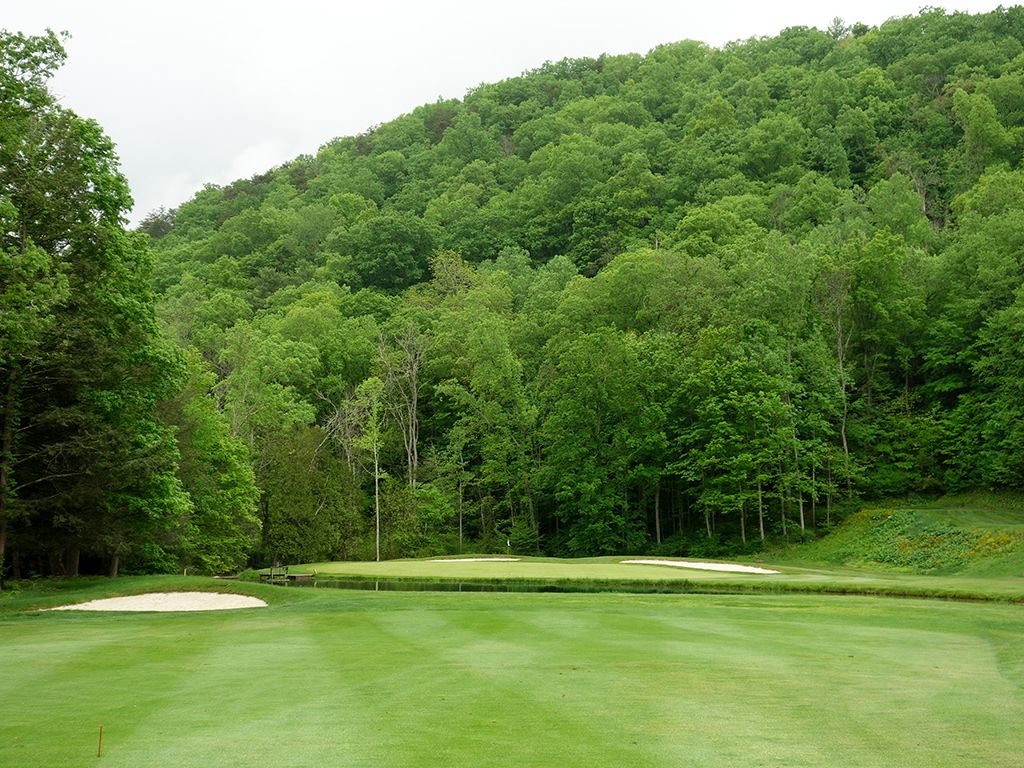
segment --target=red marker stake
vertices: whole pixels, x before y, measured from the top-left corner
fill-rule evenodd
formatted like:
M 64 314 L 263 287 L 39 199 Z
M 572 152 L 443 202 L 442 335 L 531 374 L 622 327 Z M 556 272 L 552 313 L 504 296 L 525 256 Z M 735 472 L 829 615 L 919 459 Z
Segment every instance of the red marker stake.
M 99 731 L 99 740 L 98 744 L 97 757 L 101 757 L 102 747 L 103 727 L 101 724 Z

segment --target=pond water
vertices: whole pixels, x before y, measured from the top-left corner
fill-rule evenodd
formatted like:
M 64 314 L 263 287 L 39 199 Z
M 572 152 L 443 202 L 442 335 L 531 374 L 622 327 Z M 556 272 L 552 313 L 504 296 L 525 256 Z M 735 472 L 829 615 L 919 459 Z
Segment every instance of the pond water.
M 327 588 L 376 591 L 498 592 L 551 593 L 681 593 L 695 591 L 695 584 L 685 581 L 649 583 L 556 583 L 534 582 L 426 581 L 395 579 L 319 579 L 292 584 L 310 588 Z

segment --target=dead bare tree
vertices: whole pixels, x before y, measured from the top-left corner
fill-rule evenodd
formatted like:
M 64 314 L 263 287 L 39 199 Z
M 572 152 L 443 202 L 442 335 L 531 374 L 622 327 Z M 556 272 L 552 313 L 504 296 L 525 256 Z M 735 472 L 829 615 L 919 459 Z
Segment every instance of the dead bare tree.
M 361 426 L 363 415 L 353 394 L 348 395 L 338 404 L 322 393 L 318 391 L 318 396 L 329 404 L 331 410 L 323 425 L 327 435 L 324 442 L 331 440 L 340 448 L 345 458 L 347 466 L 353 475 L 357 474 L 357 469 L 362 469 L 358 465 L 358 454 L 356 442 L 361 433 Z
M 378 352 L 385 386 L 386 404 L 389 413 L 402 434 L 407 461 L 407 480 L 410 488 L 415 490 L 419 463 L 418 450 L 419 422 L 418 418 L 419 376 L 426 346 L 426 339 L 414 323 L 409 321 L 400 334 L 389 339 L 382 335 L 379 341 Z

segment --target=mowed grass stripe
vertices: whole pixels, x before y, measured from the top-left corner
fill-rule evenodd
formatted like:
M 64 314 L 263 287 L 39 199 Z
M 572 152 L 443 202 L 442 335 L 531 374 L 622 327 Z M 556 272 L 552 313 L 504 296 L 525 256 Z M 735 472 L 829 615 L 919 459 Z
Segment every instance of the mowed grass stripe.
M 351 711 L 346 689 L 330 682 L 331 660 L 321 658 L 317 627 L 301 616 L 287 621 L 260 616 L 241 617 L 235 626 L 227 628 L 231 640 L 210 649 L 203 659 L 204 675 L 184 677 L 177 682 L 175 698 L 195 704 L 185 712 L 171 704 L 148 712 L 126 745 L 123 765 L 150 765 L 201 766 L 225 764 L 225 746 L 230 744 L 230 757 L 237 765 L 324 765 L 346 753 L 350 742 L 342 720 L 332 717 L 335 713 Z
M 773 615 L 773 631 L 766 634 L 767 623 L 760 619 L 734 621 L 728 614 L 709 617 L 700 612 L 685 617 L 675 638 L 656 637 L 651 659 L 675 656 L 686 664 L 677 702 L 693 702 L 692 708 L 681 707 L 680 723 L 698 726 L 704 737 L 694 748 L 715 745 L 704 758 L 717 761 L 743 744 L 737 760 L 755 744 L 768 755 L 779 734 L 813 727 L 814 737 L 796 747 L 801 754 L 799 764 L 830 764 L 831 747 L 822 753 L 820 745 L 829 717 L 828 705 L 836 694 L 832 656 L 836 650 L 856 648 L 860 662 L 843 666 L 863 684 L 851 707 L 840 720 L 847 728 L 859 718 L 864 721 L 864 731 L 852 740 L 837 732 L 838 747 L 866 753 L 868 764 L 904 739 L 899 728 L 886 740 L 887 728 L 876 729 L 872 726 L 895 693 L 920 674 L 919 663 L 901 671 L 900 658 L 892 659 L 890 649 L 906 641 L 901 630 L 891 627 L 879 637 L 877 628 L 857 636 L 832 637 L 817 622 L 795 621 L 786 616 Z M 918 633 L 909 649 L 916 652 L 920 647 L 950 649 L 949 638 L 943 633 Z M 745 735 L 745 740 L 716 739 L 723 730 L 734 736 L 738 727 Z M 869 639 L 886 654 L 882 659 L 862 644 Z M 644 643 L 644 637 L 626 635 L 621 640 L 630 645 Z M 890 669 L 892 676 L 880 679 L 878 675 L 879 662 Z M 819 690 L 815 681 L 824 681 L 828 689 Z M 670 632 L 677 629 L 662 617 Z M 857 675 L 862 667 L 870 671 L 865 675 Z M 628 670 L 634 678 L 638 668 Z M 751 639 L 759 641 L 752 649 Z
M 697 689 L 703 698 L 720 695 L 724 691 L 740 697 L 746 688 L 743 679 L 737 681 L 740 685 L 739 689 L 733 690 L 729 686 L 731 674 L 719 679 L 708 674 L 707 658 L 702 658 L 689 671 L 689 677 L 697 679 L 700 683 Z M 644 681 L 637 676 L 637 672 L 645 667 L 660 668 L 664 666 L 664 659 L 659 660 L 658 655 L 654 654 L 640 660 L 632 659 L 625 663 L 620 658 L 618 663 L 614 668 L 617 680 L 631 680 L 638 684 L 633 690 L 639 689 Z M 772 687 L 776 689 L 790 687 L 798 693 L 800 688 L 804 686 L 805 675 L 813 674 L 813 670 L 801 669 L 813 656 L 809 653 L 800 654 L 784 675 L 780 684 Z M 878 718 L 878 709 L 884 709 L 892 698 L 893 691 L 884 685 L 875 694 L 875 706 L 868 708 L 866 723 L 872 723 Z M 918 642 L 911 647 L 937 648 L 942 652 L 949 651 L 950 643 L 943 643 L 945 636 L 942 632 L 935 635 L 926 632 L 919 635 Z M 634 647 L 639 641 L 642 647 L 643 638 L 629 636 L 621 637 L 614 633 L 609 634 L 607 624 L 600 626 L 591 626 L 592 629 L 601 631 L 597 636 L 605 639 L 597 645 L 608 645 L 608 637 Z M 765 711 L 776 711 L 775 719 L 785 719 L 794 702 L 790 699 L 768 699 L 764 701 Z M 905 674 L 900 674 L 900 670 L 897 666 L 893 671 L 897 673 L 891 679 L 892 685 L 908 687 L 908 681 L 917 678 L 921 672 L 917 665 L 911 665 Z M 899 627 L 889 627 L 895 637 L 891 638 L 878 638 L 876 645 L 886 650 L 894 646 L 887 640 L 901 640 Z M 603 658 L 603 654 L 591 644 L 589 651 L 589 658 L 595 667 L 600 667 L 608 660 Z M 877 667 L 873 667 L 870 679 L 873 689 L 879 689 Z M 694 713 L 690 713 L 690 719 L 700 723 L 700 713 L 708 707 L 706 702 Z M 819 715 L 805 713 L 802 717 L 804 726 L 817 720 Z M 903 735 L 901 729 L 895 729 L 895 742 L 878 745 L 887 748 L 902 739 Z M 720 717 L 711 717 L 706 726 L 712 728 L 724 720 Z M 599 687 L 603 690 L 615 694 L 614 686 L 604 685 L 598 686 L 590 685 L 583 688 L 591 688 Z M 866 637 L 853 637 L 851 645 L 855 647 L 861 647 Z M 783 647 L 777 651 L 784 658 L 794 656 L 787 647 Z M 769 745 L 772 741 L 772 733 L 767 733 L 763 735 Z M 808 713 L 817 705 L 813 701 L 806 705 Z M 727 657 L 732 657 L 731 649 L 722 649 Z M 697 647 L 707 650 L 707 644 L 698 642 Z M 829 764 L 826 751 L 822 764 Z M 932 764 L 946 764 L 940 759 L 936 759 Z M 881 660 L 888 665 L 893 660 L 886 658 Z M 738 632 L 732 632 L 733 637 L 743 636 Z M 740 643 L 738 650 L 742 653 L 744 644 Z M 878 633 L 874 630 L 865 636 L 867 637 Z M 614 696 L 611 700 L 622 700 L 621 697 Z M 782 714 L 778 714 L 779 706 L 783 706 Z M 928 700 L 931 694 L 927 697 L 917 697 L 923 700 Z M 786 641 L 783 646 L 790 646 L 791 642 Z M 827 691 L 822 700 L 828 700 Z M 875 756 L 885 749 L 873 752 Z M 748 644 L 751 632 L 747 632 Z M 805 638 L 805 643 L 810 647 L 812 646 Z M 727 662 L 725 668 L 731 673 Z M 826 643 L 833 638 L 825 638 Z M 715 642 L 715 647 L 719 648 L 719 643 Z M 457 647 L 458 643 L 453 642 L 453 646 Z M 864 738 L 858 737 L 858 743 Z M 588 706 L 593 707 L 592 700 Z M 820 655 L 822 648 L 817 649 Z M 718 666 L 722 666 L 720 658 Z M 726 716 L 724 721 L 730 721 Z M 802 636 L 797 632 L 796 637 Z M 715 632 L 717 636 L 722 632 Z M 878 658 L 871 661 L 877 662 Z M 823 655 L 827 656 L 827 650 Z M 647 660 L 653 658 L 653 662 Z
M 565 760 L 582 760 L 579 764 L 635 758 L 639 750 L 619 738 L 616 728 L 597 729 L 594 721 L 598 701 L 581 708 L 573 700 L 566 701 L 563 687 L 544 658 L 552 656 L 552 645 L 544 639 L 544 631 L 520 611 L 481 610 L 449 603 L 440 610 L 395 610 L 373 614 L 374 623 L 401 651 L 385 665 L 398 667 L 396 685 L 388 685 L 393 675 L 387 675 L 362 689 L 369 693 L 364 707 L 375 712 L 384 734 L 403 733 L 402 741 L 389 743 L 388 764 L 417 765 L 429 754 L 440 764 L 460 763 L 467 754 L 480 754 L 486 762 L 517 755 L 528 764 L 555 764 Z M 470 605 L 481 603 L 468 596 Z M 554 657 L 562 658 L 564 646 Z
M 1018 606 L 815 596 L 687 596 L 376 593 L 307 590 L 302 598 L 266 609 L 217 614 L 135 615 L 100 621 L 100 615 L 38 615 L 32 621 L 0 619 L 0 655 L 51 644 L 61 661 L 51 674 L 17 667 L 5 670 L 4 683 L 17 701 L 18 718 L 0 721 L 0 765 L 62 766 L 95 765 L 95 716 L 108 717 L 103 764 L 121 766 L 280 764 L 294 766 L 666 765 L 937 766 L 1017 766 L 1024 744 L 1018 725 L 1024 715 L 1018 665 L 1024 613 Z M 88 664 L 69 651 L 66 638 L 81 638 Z
M 18 639 L 13 654 L 4 643 L 5 681 L 17 688 L 3 700 L 18 703 L 5 709 L 5 725 L 9 723 L 12 740 L 31 750 L 32 759 L 11 765 L 65 765 L 69 746 L 76 755 L 82 750 L 96 752 L 99 725 L 105 725 L 107 743 L 130 736 L 143 713 L 161 709 L 173 695 L 175 682 L 185 677 L 202 676 L 202 665 L 197 661 L 209 645 L 216 643 L 225 614 L 175 615 L 154 615 L 140 621 L 141 616 L 118 614 L 52 614 L 33 623 L 9 625 Z M 170 706 L 180 710 L 182 700 L 174 700 Z M 79 648 L 77 652 L 67 653 L 68 646 Z M 31 744 L 22 740 L 32 736 Z

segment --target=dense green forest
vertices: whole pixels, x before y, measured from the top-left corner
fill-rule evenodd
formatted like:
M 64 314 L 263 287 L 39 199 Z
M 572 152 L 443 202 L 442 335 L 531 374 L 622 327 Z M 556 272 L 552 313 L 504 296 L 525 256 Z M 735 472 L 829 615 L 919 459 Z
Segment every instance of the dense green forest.
M 155 211 L 131 234 L 122 228 L 128 192 L 103 133 L 53 102 L 44 82 L 64 55 L 56 38 L 2 37 L 2 275 L 3 473 L 0 506 L 11 568 L 74 572 L 80 556 L 137 569 L 227 571 L 249 564 L 477 551 L 586 555 L 623 553 L 712 554 L 813 535 L 833 524 L 835 508 L 859 499 L 1024 485 L 1024 7 L 971 15 L 932 10 L 872 27 L 795 28 L 715 49 L 689 40 L 630 55 L 566 60 L 426 106 L 248 180 L 207 188 L 176 209 Z

